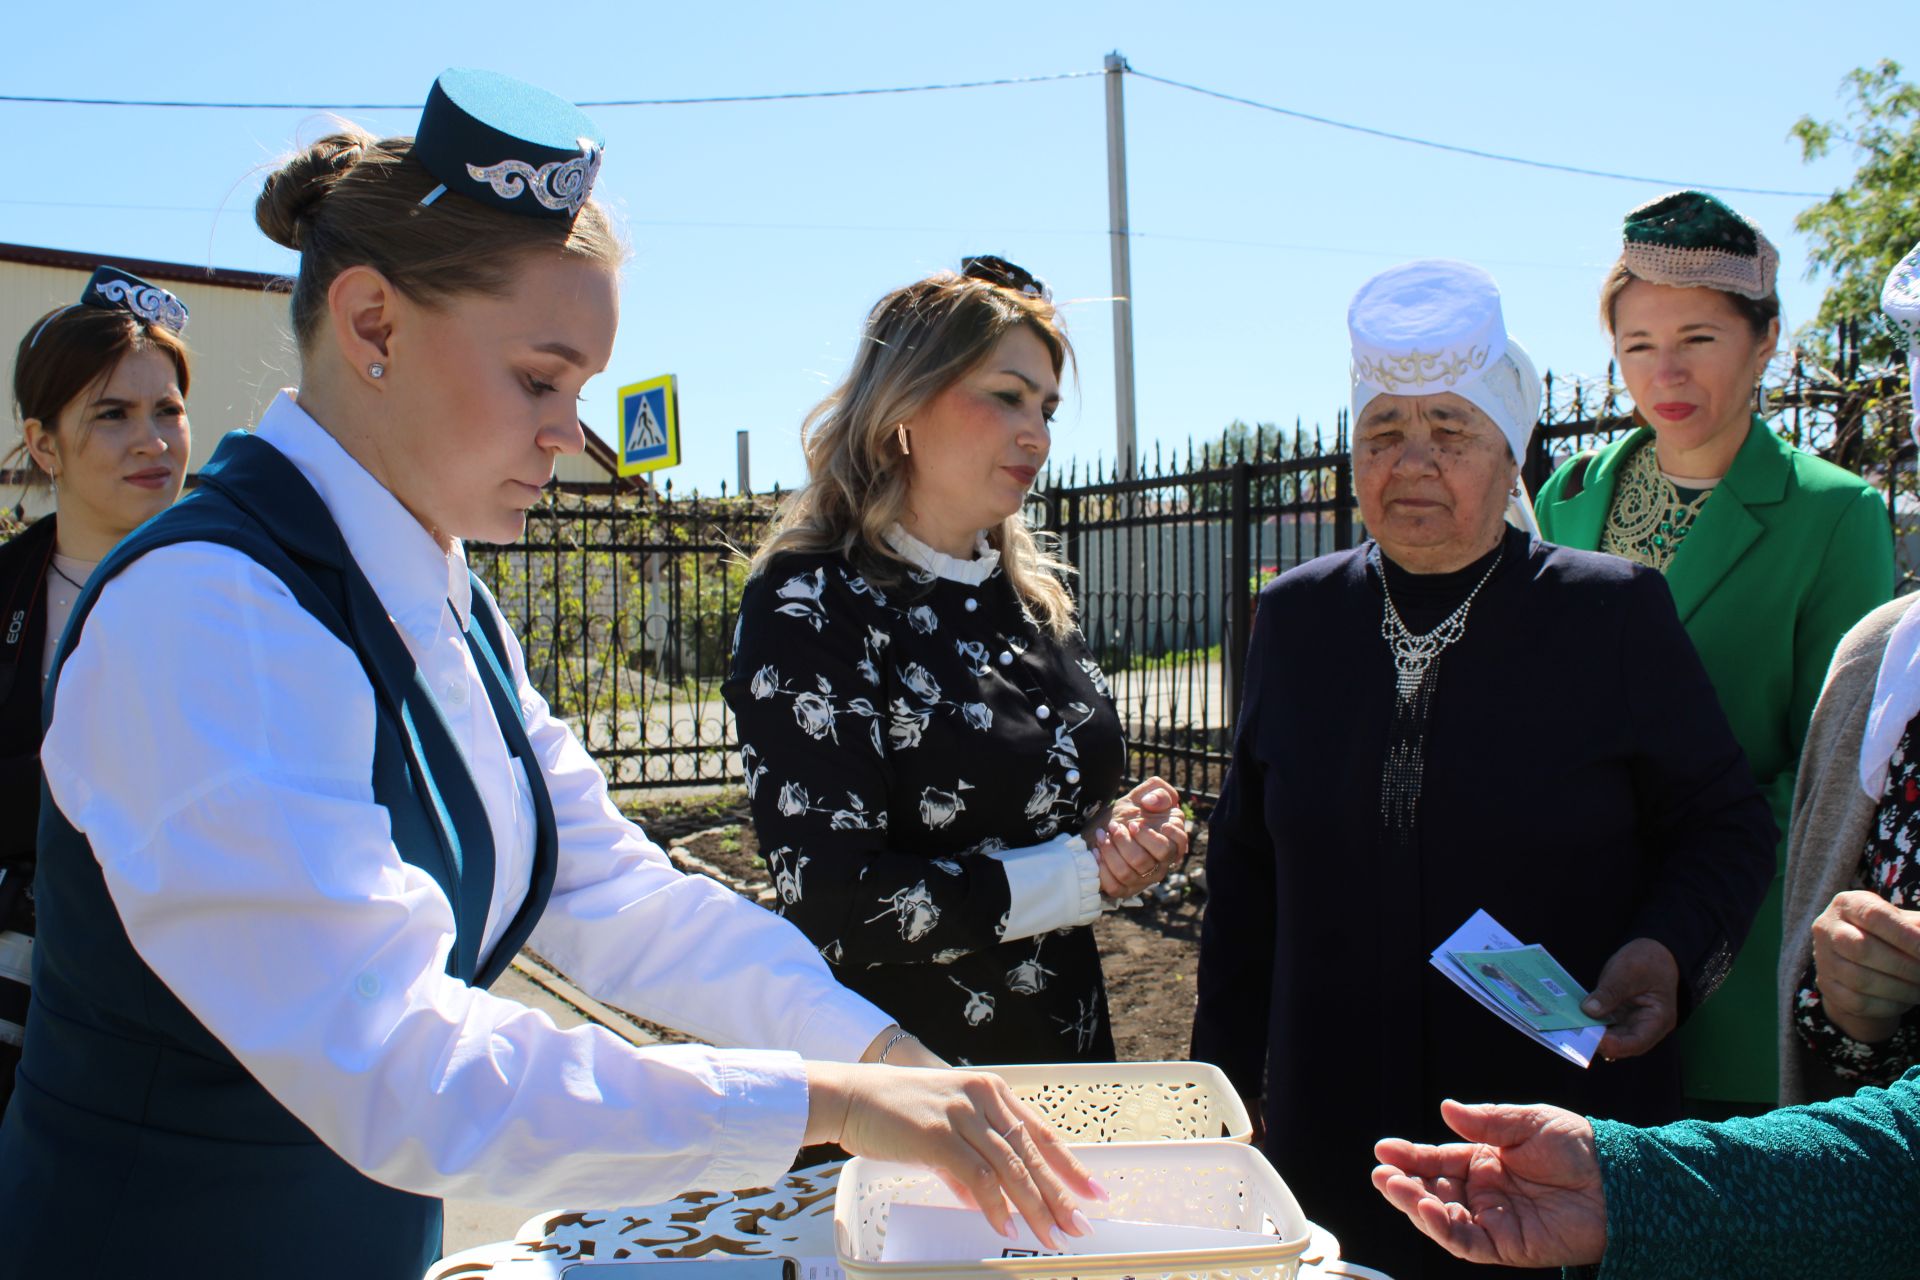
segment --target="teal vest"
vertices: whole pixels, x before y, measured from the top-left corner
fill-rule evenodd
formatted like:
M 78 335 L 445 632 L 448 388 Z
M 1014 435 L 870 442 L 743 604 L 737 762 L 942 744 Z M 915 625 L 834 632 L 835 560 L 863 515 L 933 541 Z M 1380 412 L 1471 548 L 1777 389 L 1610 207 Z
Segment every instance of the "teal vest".
M 119 921 L 91 848 L 46 794 L 44 783 L 36 891 L 39 914 L 33 994 L 17 1088 L 0 1129 L 0 1258 L 19 1275 L 193 1274 L 199 1280 L 417 1279 L 440 1253 L 441 1202 L 378 1184 L 348 1165 L 266 1091 L 143 963 Z M 46 716 L 51 723 L 60 669 L 104 584 L 154 548 L 182 542 L 216 543 L 238 549 L 274 574 L 309 612 L 357 655 L 376 699 L 373 796 L 387 811 L 399 856 L 436 879 L 454 908 L 456 935 L 446 971 L 466 983 L 488 987 L 504 972 L 541 915 L 553 886 L 557 843 L 552 807 L 505 668 L 503 627 L 477 584 L 467 639 L 510 749 L 526 768 L 538 824 L 534 875 L 523 906 L 491 955 L 479 954 L 496 867 L 491 828 L 468 768 L 410 654 L 317 492 L 278 450 L 243 431 L 226 436 L 192 494 L 130 535 L 102 562 L 76 604 L 46 690 Z M 272 955 L 235 955 L 233 965 L 272 965 Z

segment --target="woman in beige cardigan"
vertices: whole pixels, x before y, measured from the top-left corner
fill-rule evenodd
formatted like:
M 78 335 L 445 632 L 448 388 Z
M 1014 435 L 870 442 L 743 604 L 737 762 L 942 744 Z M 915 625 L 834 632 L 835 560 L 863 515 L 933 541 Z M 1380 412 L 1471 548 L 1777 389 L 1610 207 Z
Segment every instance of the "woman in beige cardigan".
M 1920 618 L 1909 595 L 1878 608 L 1854 627 L 1839 644 L 1808 733 L 1795 795 L 1783 914 L 1785 943 L 1778 973 L 1782 1034 L 1780 1048 L 1781 1102 L 1791 1104 L 1837 1096 L 1865 1085 L 1886 1084 L 1920 1060 Z M 1891 327 L 1909 344 L 1910 366 L 1920 375 L 1920 246 L 1891 273 L 1881 301 Z M 1916 385 L 1916 428 L 1920 428 L 1920 387 Z

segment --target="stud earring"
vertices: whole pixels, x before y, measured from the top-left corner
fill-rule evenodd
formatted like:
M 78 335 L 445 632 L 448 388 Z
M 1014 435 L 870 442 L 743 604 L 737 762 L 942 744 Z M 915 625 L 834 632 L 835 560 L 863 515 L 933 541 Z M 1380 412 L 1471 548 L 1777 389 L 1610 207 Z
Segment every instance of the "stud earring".
M 896 425 L 896 432 L 900 447 L 903 455 L 910 455 L 911 451 L 909 444 L 906 425 L 902 422 Z
M 368 366 L 368 375 L 375 380 L 381 379 L 384 375 L 385 371 L 385 367 L 383 363 L 377 362 L 371 362 Z

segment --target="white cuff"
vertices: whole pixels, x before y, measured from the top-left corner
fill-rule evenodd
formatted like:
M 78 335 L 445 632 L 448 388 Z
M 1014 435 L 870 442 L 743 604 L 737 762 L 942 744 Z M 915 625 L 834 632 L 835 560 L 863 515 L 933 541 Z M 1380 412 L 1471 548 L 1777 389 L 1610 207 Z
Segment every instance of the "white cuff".
M 804 1062 L 793 1054 L 775 1051 L 711 1050 L 698 1050 L 712 1059 L 713 1078 L 722 1097 L 717 1116 L 717 1137 L 698 1189 L 720 1191 L 775 1185 L 790 1167 L 803 1142 L 809 1113 L 809 1088 Z
M 1098 860 L 1078 834 L 1061 835 L 1043 844 L 990 854 L 1005 866 L 1012 901 L 1002 939 L 1008 942 L 1060 929 L 1090 924 L 1102 913 Z

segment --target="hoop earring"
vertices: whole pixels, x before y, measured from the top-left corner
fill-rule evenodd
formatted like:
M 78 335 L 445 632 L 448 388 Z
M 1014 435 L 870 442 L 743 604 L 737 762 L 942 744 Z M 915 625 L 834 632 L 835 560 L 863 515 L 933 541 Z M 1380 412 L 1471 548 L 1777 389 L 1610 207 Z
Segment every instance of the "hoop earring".
M 383 378 L 385 371 L 385 367 L 383 363 L 379 362 L 371 362 L 368 366 L 367 372 L 370 378 L 377 380 Z
M 911 451 L 909 444 L 906 424 L 902 422 L 896 425 L 896 432 L 902 455 L 910 455 Z

